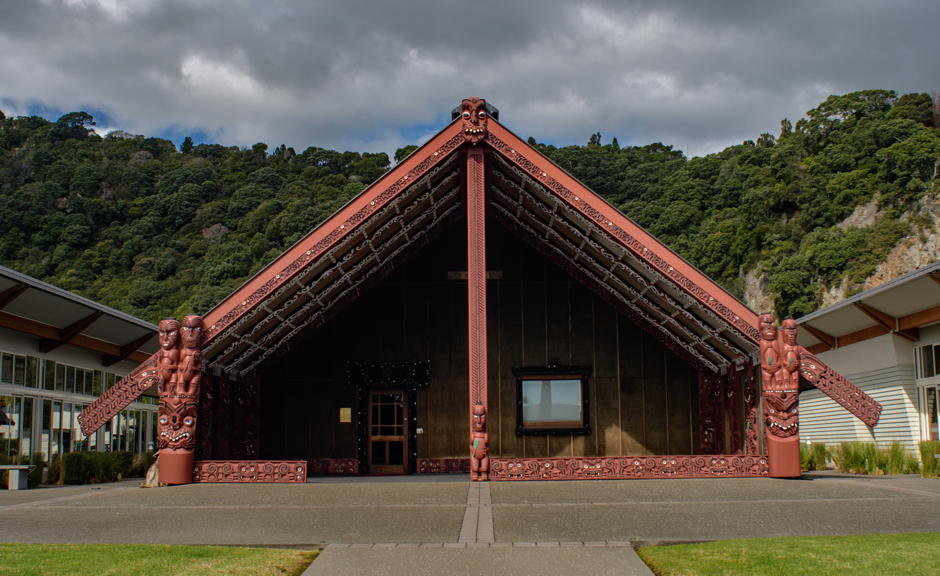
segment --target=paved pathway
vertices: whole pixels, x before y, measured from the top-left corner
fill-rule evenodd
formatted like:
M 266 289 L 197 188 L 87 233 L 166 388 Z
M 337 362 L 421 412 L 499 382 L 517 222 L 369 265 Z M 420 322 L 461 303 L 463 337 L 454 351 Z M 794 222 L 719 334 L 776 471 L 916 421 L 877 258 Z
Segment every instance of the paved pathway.
M 195 485 L 143 490 L 133 482 L 0 493 L 0 542 L 133 542 L 315 547 L 325 548 L 306 574 L 494 574 L 650 574 L 634 554 L 632 545 L 747 537 L 940 531 L 940 481 L 907 476 L 869 478 L 820 473 L 798 480 L 753 479 L 549 482 L 469 484 L 466 476 L 318 479 L 304 485 Z

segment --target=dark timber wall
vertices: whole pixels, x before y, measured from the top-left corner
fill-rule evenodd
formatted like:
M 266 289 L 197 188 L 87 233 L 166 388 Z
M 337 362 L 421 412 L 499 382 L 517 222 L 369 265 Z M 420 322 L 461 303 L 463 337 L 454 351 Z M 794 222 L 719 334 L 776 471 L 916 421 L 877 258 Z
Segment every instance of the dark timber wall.
M 488 281 L 489 423 L 491 454 L 497 457 L 687 454 L 697 452 L 697 373 L 643 331 L 507 231 L 489 221 L 487 270 L 502 272 L 502 278 Z M 356 458 L 356 395 L 346 384 L 345 362 L 400 362 L 431 360 L 431 386 L 417 392 L 418 458 L 467 457 L 468 427 L 466 281 L 448 279 L 448 272 L 466 271 L 465 223 L 459 222 L 330 322 L 312 333 L 296 350 L 268 365 L 262 373 L 261 457 Z M 516 385 L 512 368 L 550 364 L 592 366 L 589 388 L 592 434 L 581 436 L 516 436 Z M 354 423 L 339 424 L 339 407 L 352 407 Z

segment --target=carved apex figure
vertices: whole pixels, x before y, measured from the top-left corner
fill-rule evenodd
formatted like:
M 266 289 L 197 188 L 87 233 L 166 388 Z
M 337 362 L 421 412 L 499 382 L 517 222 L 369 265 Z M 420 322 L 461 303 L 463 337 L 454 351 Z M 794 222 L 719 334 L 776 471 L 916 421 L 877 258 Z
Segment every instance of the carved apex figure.
M 160 351 L 158 361 L 159 390 L 158 436 L 160 471 L 160 482 L 168 484 L 186 484 L 192 481 L 202 363 L 203 321 L 197 314 L 184 317 L 182 326 L 174 319 L 166 319 L 160 322 Z
M 471 481 L 489 481 L 489 476 L 488 437 L 486 415 L 486 408 L 482 403 L 477 403 L 473 405 L 472 414 L 470 441 L 470 451 Z
M 470 143 L 475 145 L 481 141 L 485 136 L 487 131 L 489 115 L 485 99 L 473 97 L 462 100 L 460 114 L 463 124 L 463 132 L 466 138 Z
M 165 318 L 158 324 L 158 336 L 160 347 L 157 362 L 158 386 L 158 394 L 162 395 L 174 392 L 176 388 L 176 377 L 179 360 L 179 322 L 173 318 Z
M 772 382 L 781 365 L 780 342 L 775 320 L 772 314 L 767 313 L 759 315 L 760 352 L 760 356 L 762 381 L 765 387 Z
M 203 340 L 203 319 L 197 315 L 189 315 L 184 318 L 182 328 L 182 349 L 180 353 L 180 360 L 177 393 L 188 396 L 198 397 L 201 380 L 202 360 L 201 348 Z

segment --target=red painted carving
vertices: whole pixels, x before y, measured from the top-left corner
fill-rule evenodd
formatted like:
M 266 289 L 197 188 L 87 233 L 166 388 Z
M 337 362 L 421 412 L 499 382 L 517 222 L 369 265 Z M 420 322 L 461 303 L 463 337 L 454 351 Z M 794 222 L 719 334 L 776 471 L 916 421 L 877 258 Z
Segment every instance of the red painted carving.
M 743 398 L 745 414 L 745 453 L 749 455 L 760 454 L 760 446 L 759 401 L 758 384 L 754 367 L 748 365 L 745 369 L 743 388 Z
M 463 100 L 461 104 L 461 114 L 463 133 L 469 143 L 475 145 L 481 141 L 487 133 L 488 119 L 487 107 L 484 99 L 472 97 Z
M 882 405 L 847 380 L 805 349 L 801 347 L 799 355 L 801 376 L 867 425 L 873 427 L 877 425 L 882 411 Z
M 470 443 L 470 465 L 471 481 L 485 481 L 489 480 L 489 476 L 490 460 L 488 452 L 488 440 L 486 408 L 481 404 L 476 404 L 473 409 L 472 413 Z
M 469 473 L 471 470 L 470 459 L 464 458 L 419 458 L 417 461 L 417 474 Z
M 768 464 L 766 456 L 716 455 L 712 456 L 682 455 L 678 456 L 652 456 L 585 458 L 494 458 L 491 462 L 491 479 L 500 481 L 525 480 L 631 479 L 686 478 L 753 477 L 768 476 Z
M 260 448 L 260 421 L 258 417 L 260 410 L 260 396 L 258 392 L 258 376 L 254 375 L 243 379 L 235 383 L 232 423 L 234 434 L 233 457 L 240 459 L 250 459 L 257 456 Z
M 471 480 L 488 481 L 488 436 L 486 424 L 487 392 L 487 334 L 486 311 L 486 237 L 485 228 L 486 212 L 485 189 L 485 158 L 482 148 L 471 148 L 467 154 L 467 221 L 468 251 L 468 339 L 470 418 L 471 435 L 470 440 Z
M 352 475 L 359 474 L 359 462 L 357 458 L 327 458 L 325 459 L 315 459 L 309 460 L 310 472 L 314 475 Z
M 721 402 L 722 398 L 721 387 L 721 376 L 710 372 L 699 371 L 699 402 L 700 452 L 704 454 L 715 454 L 719 452 L 721 428 L 719 424 L 721 415 Z
M 799 378 L 796 368 L 796 331 L 795 322 L 786 323 L 783 335 L 778 332 L 773 315 L 764 313 L 759 317 L 761 377 L 766 442 L 770 473 L 771 477 L 797 477 L 801 476 L 800 463 L 798 414 Z
M 202 460 L 194 462 L 193 477 L 193 482 L 208 483 L 305 483 L 307 478 L 307 463 L 302 460 L 274 461 L 257 460 Z
M 116 383 L 81 412 L 78 418 L 82 433 L 86 436 L 91 436 L 97 430 L 147 390 L 158 383 L 157 366 L 157 354 L 154 354 L 125 377 Z
M 192 475 L 198 416 L 198 406 L 202 373 L 202 359 L 203 325 L 201 317 L 194 315 L 184 317 L 181 329 L 174 319 L 166 319 L 160 322 L 160 339 L 161 349 L 158 353 L 159 395 L 158 428 L 158 445 L 160 452 L 160 481 L 167 484 L 186 484 L 192 482 Z

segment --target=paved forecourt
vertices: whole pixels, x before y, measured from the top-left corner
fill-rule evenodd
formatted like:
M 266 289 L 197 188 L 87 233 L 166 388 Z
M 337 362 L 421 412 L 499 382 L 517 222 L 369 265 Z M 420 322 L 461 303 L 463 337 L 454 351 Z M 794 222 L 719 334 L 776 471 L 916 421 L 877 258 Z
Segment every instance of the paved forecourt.
M 93 486 L 45 488 L 16 492 L 0 491 L 0 542 L 105 542 L 325 547 L 307 574 L 460 574 L 566 572 L 573 574 L 649 574 L 632 550 L 633 544 L 776 536 L 940 531 L 940 481 L 910 476 L 865 477 L 816 472 L 798 480 L 751 479 L 655 480 L 469 484 L 466 476 L 374 478 L 319 478 L 303 485 L 193 485 L 142 490 L 135 481 Z

